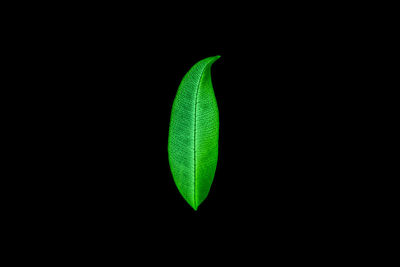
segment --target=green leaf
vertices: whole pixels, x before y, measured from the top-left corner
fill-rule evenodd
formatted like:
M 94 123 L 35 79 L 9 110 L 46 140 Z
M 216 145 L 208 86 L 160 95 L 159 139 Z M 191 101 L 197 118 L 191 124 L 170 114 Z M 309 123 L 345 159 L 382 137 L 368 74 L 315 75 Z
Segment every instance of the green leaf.
M 169 130 L 168 147 L 168 154 L 171 171 L 176 185 L 183 198 L 196 210 L 201 203 L 206 199 L 213 181 L 217 164 L 218 154 L 219 118 L 218 108 L 211 80 L 211 65 L 221 56 L 216 56 L 204 59 L 195 64 L 184 77 L 179 87 L 173 103 Z

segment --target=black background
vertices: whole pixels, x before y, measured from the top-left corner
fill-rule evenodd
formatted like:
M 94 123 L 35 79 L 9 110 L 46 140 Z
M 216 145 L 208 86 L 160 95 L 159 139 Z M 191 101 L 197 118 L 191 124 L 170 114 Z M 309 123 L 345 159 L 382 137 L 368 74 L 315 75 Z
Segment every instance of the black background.
M 182 24 L 144 28 L 139 22 L 123 16 L 113 23 L 91 20 L 75 24 L 62 23 L 31 28 L 26 38 L 32 45 L 26 50 L 21 49 L 24 66 L 32 74 L 25 79 L 36 89 L 21 95 L 32 105 L 32 111 L 24 114 L 30 134 L 25 142 L 29 152 L 25 157 L 33 162 L 26 169 L 37 178 L 21 184 L 30 194 L 31 202 L 25 203 L 31 221 L 38 221 L 45 228 L 79 239 L 103 241 L 115 237 L 132 240 L 143 234 L 147 236 L 142 242 L 152 242 L 152 236 L 167 236 L 166 240 L 177 239 L 186 240 L 189 234 L 218 246 L 220 240 L 236 242 L 239 238 L 276 240 L 275 247 L 287 240 L 301 243 L 312 238 L 316 241 L 340 233 L 344 224 L 348 227 L 348 217 L 357 210 L 357 202 L 346 203 L 354 186 L 345 167 L 352 163 L 352 147 L 347 146 L 344 158 L 344 140 L 353 138 L 348 129 L 355 120 L 344 115 L 354 96 L 347 90 L 351 85 L 346 80 L 352 68 L 352 51 L 357 49 L 347 40 L 334 38 L 335 32 L 330 24 L 269 19 L 265 24 L 256 23 L 257 27 L 223 24 L 208 25 L 197 31 Z M 198 60 L 215 55 L 222 56 L 212 67 L 212 79 L 220 113 L 219 159 L 214 181 L 208 197 L 196 212 L 183 200 L 175 186 L 169 168 L 167 153 L 168 128 L 172 103 L 181 79 Z
M 231 46 L 211 40 L 194 47 L 186 44 L 153 50 L 116 40 L 98 46 L 96 39 L 90 39 L 82 45 L 68 51 L 55 51 L 55 61 L 65 60 L 65 65 L 50 73 L 56 75 L 49 82 L 54 89 L 50 93 L 46 90 L 46 131 L 42 137 L 50 144 L 50 151 L 46 151 L 50 166 L 46 171 L 49 178 L 43 181 L 47 192 L 57 200 L 49 202 L 47 193 L 44 201 L 63 219 L 87 223 L 92 227 L 110 225 L 126 228 L 135 223 L 162 225 L 196 222 L 197 227 L 213 227 L 215 222 L 232 223 L 244 223 L 247 227 L 267 223 L 280 227 L 307 224 L 315 220 L 323 220 L 332 203 L 340 197 L 332 195 L 335 181 L 335 165 L 329 152 L 336 141 L 332 136 L 335 129 L 331 126 L 332 115 L 327 107 L 331 104 L 332 80 L 320 78 L 325 76 L 313 54 L 303 53 L 299 55 L 285 42 L 262 43 L 265 47 Z M 196 212 L 183 200 L 175 186 L 169 168 L 167 156 L 168 127 L 172 103 L 182 77 L 198 60 L 215 55 L 222 55 L 212 68 L 212 79 L 220 111 L 220 153 L 214 182 L 208 197 Z

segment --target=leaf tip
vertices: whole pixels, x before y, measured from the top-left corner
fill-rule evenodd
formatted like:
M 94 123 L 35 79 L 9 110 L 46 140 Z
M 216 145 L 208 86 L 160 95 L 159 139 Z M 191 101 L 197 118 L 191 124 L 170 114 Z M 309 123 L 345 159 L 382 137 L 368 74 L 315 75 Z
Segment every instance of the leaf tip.
M 207 60 L 208 59 L 211 64 L 218 60 L 221 56 L 219 55 L 215 55 L 217 56 L 213 56 L 206 59 Z

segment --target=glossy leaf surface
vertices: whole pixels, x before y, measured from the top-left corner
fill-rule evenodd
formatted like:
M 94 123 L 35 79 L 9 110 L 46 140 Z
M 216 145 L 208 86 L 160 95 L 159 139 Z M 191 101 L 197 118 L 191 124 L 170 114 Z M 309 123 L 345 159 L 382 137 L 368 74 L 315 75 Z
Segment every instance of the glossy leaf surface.
M 176 185 L 183 198 L 196 210 L 201 203 L 206 199 L 212 184 L 217 164 L 218 154 L 219 119 L 217 102 L 215 97 L 211 79 L 211 65 L 221 56 L 215 56 L 204 59 L 195 64 L 184 77 L 179 87 L 173 103 L 169 130 L 168 147 L 168 154 L 171 171 Z

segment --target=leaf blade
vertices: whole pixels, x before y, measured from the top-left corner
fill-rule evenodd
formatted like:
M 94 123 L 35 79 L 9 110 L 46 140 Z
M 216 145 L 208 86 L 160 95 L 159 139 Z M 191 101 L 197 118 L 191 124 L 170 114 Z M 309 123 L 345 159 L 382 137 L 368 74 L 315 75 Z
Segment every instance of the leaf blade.
M 195 64 L 188 72 L 183 79 L 180 85 L 172 107 L 168 143 L 168 156 L 172 174 L 176 185 L 183 198 L 196 210 L 201 203 L 206 199 L 212 184 L 216 168 L 218 153 L 219 117 L 218 108 L 211 81 L 211 66 L 221 56 L 216 56 L 204 59 Z

